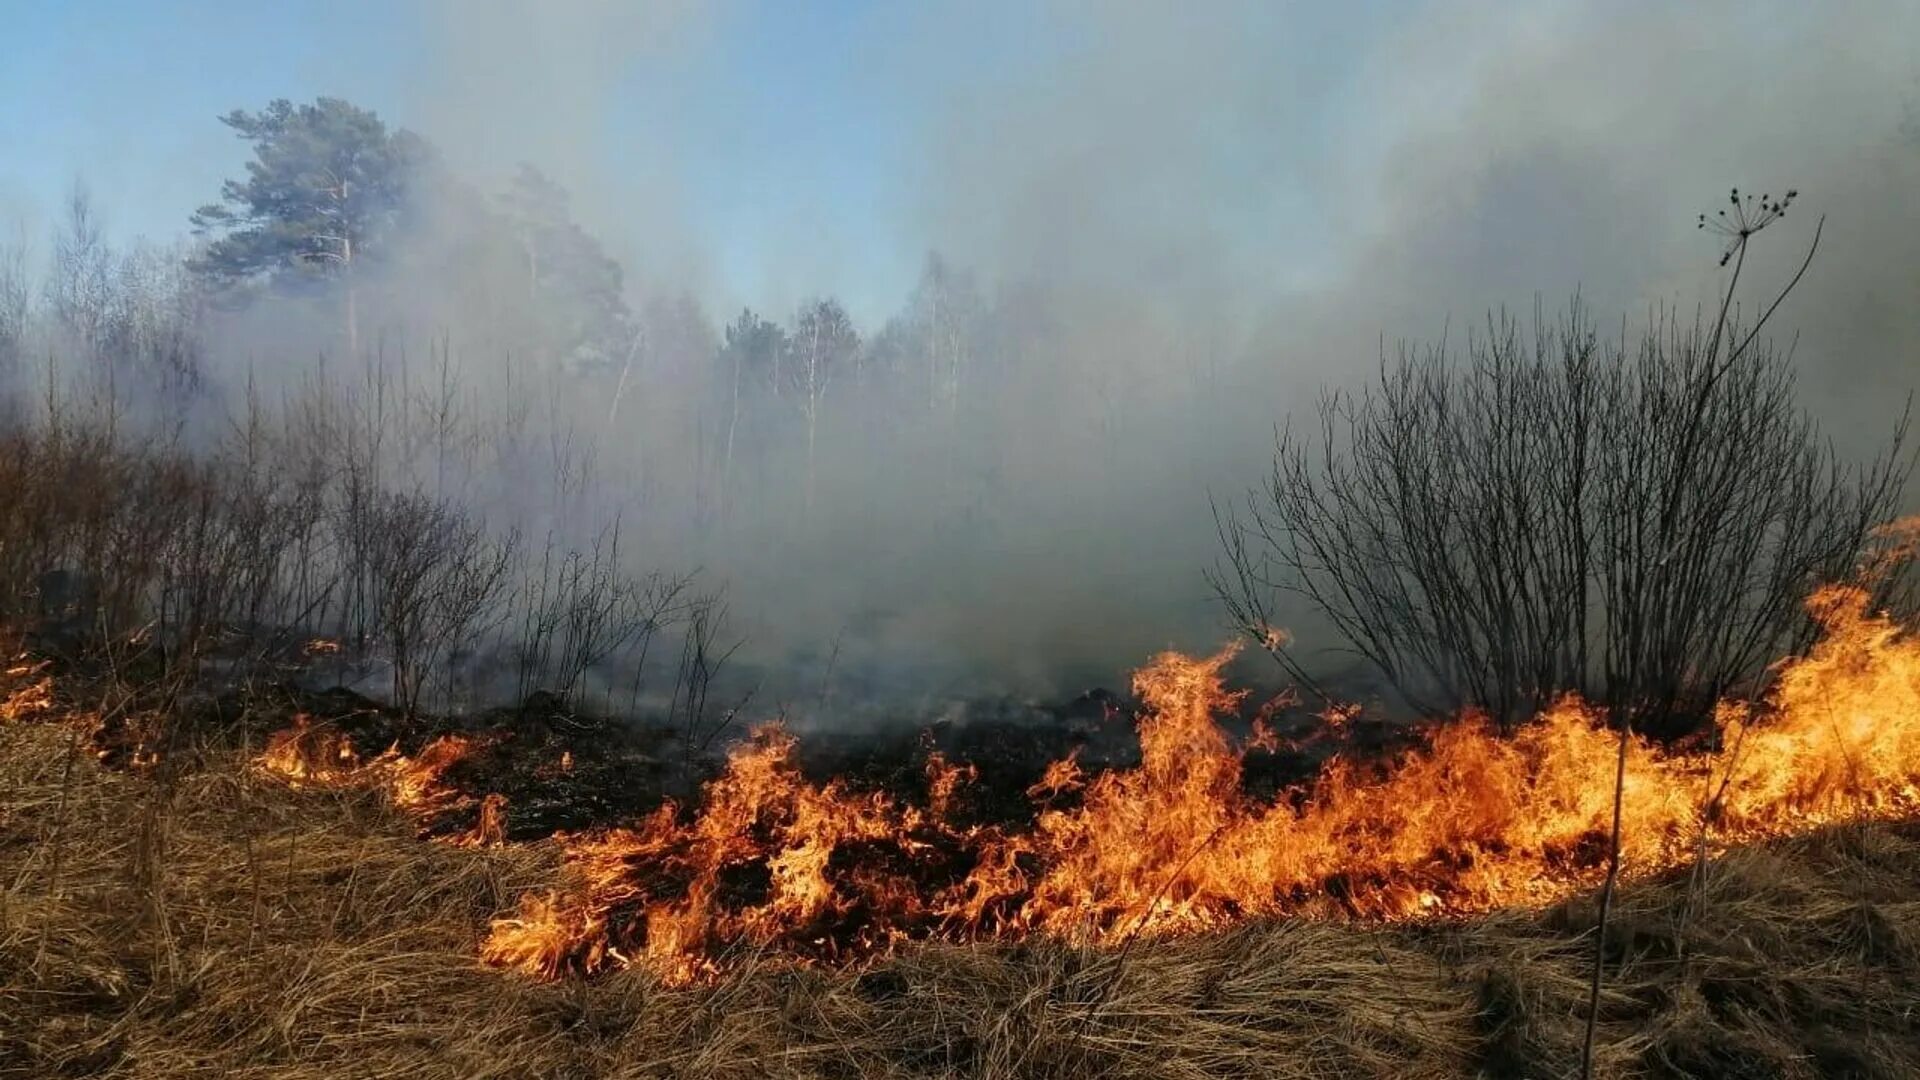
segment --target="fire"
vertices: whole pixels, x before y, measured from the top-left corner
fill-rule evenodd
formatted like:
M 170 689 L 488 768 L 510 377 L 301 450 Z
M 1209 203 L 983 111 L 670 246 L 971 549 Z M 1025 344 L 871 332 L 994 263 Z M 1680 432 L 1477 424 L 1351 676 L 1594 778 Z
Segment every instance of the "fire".
M 517 917 L 497 921 L 482 953 L 488 961 L 552 975 L 641 960 L 681 981 L 718 970 L 710 956 L 729 944 L 773 947 L 823 960 L 869 951 L 895 940 L 927 915 L 914 878 L 890 865 L 835 857 L 865 849 L 907 856 L 924 855 L 950 836 L 933 816 L 880 795 L 856 794 L 837 782 L 814 786 L 803 778 L 793 760 L 794 738 L 776 723 L 759 728 L 706 789 L 700 813 L 683 823 L 679 807 L 669 803 L 635 826 L 559 838 L 576 878 L 576 895 L 530 897 Z M 937 802 L 966 779 L 968 771 L 935 759 L 929 766 L 929 785 Z M 742 892 L 753 893 L 756 903 L 737 904 Z
M 776 725 L 758 729 L 692 807 L 668 805 L 632 826 L 559 837 L 567 867 L 561 887 L 524 898 L 516 915 L 496 920 L 481 953 L 487 962 L 547 976 L 639 965 L 674 983 L 710 977 L 743 948 L 805 962 L 838 962 L 873 954 L 908 938 L 1055 935 L 1094 943 L 1196 931 L 1250 917 L 1295 916 L 1396 920 L 1467 914 L 1554 901 L 1595 885 L 1604 870 L 1618 737 L 1597 710 L 1570 696 L 1508 739 L 1472 715 L 1435 731 L 1426 746 L 1385 764 L 1333 759 L 1310 785 L 1271 802 L 1251 798 L 1240 784 L 1247 746 L 1234 744 L 1217 719 L 1241 699 L 1223 683 L 1231 648 L 1204 659 L 1162 653 L 1135 675 L 1142 761 L 1135 768 L 1088 775 L 1072 756 L 1056 762 L 1028 793 L 1041 808 L 1027 830 L 963 825 L 950 809 L 973 775 L 935 756 L 929 760 L 924 804 L 806 780 L 793 762 L 793 738 Z M 1630 738 L 1624 794 L 1623 865 L 1638 876 L 1675 866 L 1701 851 L 1845 819 L 1904 816 L 1920 811 L 1920 642 L 1869 608 L 1864 589 L 1834 585 L 1809 601 L 1824 633 L 1808 655 L 1784 664 L 1766 701 L 1721 705 L 1714 751 L 1665 749 Z M 340 751 L 317 746 L 306 769 L 330 768 Z M 1338 708 L 1324 718 L 1336 726 L 1354 714 Z
M 472 800 L 445 782 L 444 773 L 476 750 L 476 739 L 460 734 L 441 735 L 424 745 L 416 755 L 401 754 L 397 743 L 373 758 L 363 759 L 344 732 L 299 713 L 294 717 L 292 726 L 271 736 L 264 751 L 254 760 L 257 769 L 293 787 L 337 789 L 383 789 L 396 807 L 424 819 L 470 804 Z M 449 840 L 476 846 L 503 842 L 507 800 L 495 793 L 483 800 L 475 827 Z
M 3 672 L 5 682 L 12 684 L 0 699 L 0 722 L 25 722 L 41 718 L 54 711 L 53 684 L 51 676 L 46 673 L 50 665 L 49 661 L 20 657 Z
M 52 682 L 51 678 L 42 678 L 36 681 L 14 688 L 0 699 L 0 719 L 9 722 L 22 722 L 43 716 L 53 711 Z
M 506 797 L 498 793 L 488 793 L 482 800 L 476 820 L 472 827 L 448 838 L 448 842 L 461 847 L 493 847 L 506 843 L 506 811 L 508 803 Z
M 270 736 L 265 750 L 255 762 L 261 770 L 296 787 L 340 787 L 359 782 L 366 767 L 343 732 L 337 729 L 315 724 L 310 716 L 303 713 L 294 715 L 293 726 Z

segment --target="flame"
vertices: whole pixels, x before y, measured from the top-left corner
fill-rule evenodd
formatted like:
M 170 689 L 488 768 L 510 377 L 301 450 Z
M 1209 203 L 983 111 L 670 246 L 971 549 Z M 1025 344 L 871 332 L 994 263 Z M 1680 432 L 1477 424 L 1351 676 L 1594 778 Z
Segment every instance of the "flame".
M 945 817 L 950 811 L 956 794 L 962 786 L 977 779 L 977 768 L 970 764 L 957 765 L 947 760 L 943 754 L 936 750 L 928 755 L 925 770 L 929 803 L 932 814 L 937 817 Z
M 444 734 L 425 744 L 415 756 L 402 754 L 397 743 L 373 758 L 363 759 L 345 733 L 336 727 L 316 722 L 307 713 L 296 714 L 290 727 L 270 736 L 265 750 L 255 758 L 256 769 L 295 788 L 383 789 L 396 807 L 425 819 L 471 803 L 471 799 L 444 781 L 446 772 L 477 749 L 476 739 L 462 734 Z M 482 803 L 480 821 L 470 830 L 475 844 L 498 843 L 504 836 L 505 799 L 496 795 Z
M 292 726 L 270 736 L 266 748 L 256 759 L 256 766 L 264 772 L 297 787 L 339 787 L 350 786 L 360 781 L 366 767 L 344 733 L 336 728 L 315 724 L 307 713 L 294 715 Z
M 12 723 L 33 721 L 44 718 L 55 711 L 53 695 L 53 680 L 47 672 L 52 663 L 47 660 L 36 660 L 24 655 L 15 658 L 15 662 L 0 673 L 6 681 L 13 684 L 0 699 L 0 722 Z
M 53 684 L 50 678 L 43 677 L 35 681 L 13 688 L 0 701 L 0 722 L 26 722 L 46 716 L 54 711 Z
M 437 811 L 464 797 L 443 782 L 443 774 L 473 751 L 475 741 L 465 735 L 441 735 L 429 742 L 413 757 L 398 755 L 395 747 L 387 752 L 388 787 L 394 801 L 400 807 L 420 813 Z
M 931 756 L 925 805 L 805 780 L 793 762 L 793 738 L 775 724 L 755 731 L 693 808 L 668 805 L 634 825 L 560 837 L 566 870 L 560 887 L 524 898 L 516 914 L 495 920 L 481 953 L 486 962 L 547 976 L 639 965 L 676 984 L 715 975 L 739 948 L 766 950 L 799 962 L 835 962 L 872 954 L 908 938 L 1055 935 L 1094 943 L 1196 931 L 1250 917 L 1287 915 L 1397 920 L 1460 915 L 1555 901 L 1595 885 L 1604 872 L 1619 735 L 1597 710 L 1570 695 L 1508 739 L 1475 715 L 1435 730 L 1424 747 L 1383 764 L 1332 758 L 1310 785 L 1269 802 L 1242 792 L 1245 746 L 1232 742 L 1216 719 L 1242 699 L 1222 681 L 1231 647 L 1207 658 L 1162 653 L 1136 674 L 1141 764 L 1089 777 L 1072 755 L 1053 764 L 1027 794 L 1043 807 L 1028 830 L 957 825 L 949 809 L 973 774 Z M 1630 875 L 1654 874 L 1707 850 L 1845 819 L 1906 816 L 1920 810 L 1920 642 L 1869 608 L 1865 589 L 1832 585 L 1808 601 L 1823 633 L 1809 654 L 1783 664 L 1765 701 L 1720 705 L 1714 751 L 1662 749 L 1634 736 L 1627 741 L 1622 860 Z M 1355 714 L 1343 707 L 1324 716 L 1335 727 Z
M 468 829 L 447 838 L 447 842 L 460 847 L 495 847 L 505 844 L 508 801 L 504 795 L 495 792 L 486 794 L 481 802 L 475 823 Z
M 823 959 L 867 951 L 893 940 L 926 912 L 911 874 L 890 873 L 892 866 L 834 857 L 863 847 L 911 856 L 926 851 L 944 834 L 932 816 L 879 794 L 854 794 L 837 781 L 815 786 L 803 778 L 793 760 L 794 737 L 775 723 L 758 728 L 706 790 L 700 812 L 688 822 L 671 802 L 634 826 L 560 838 L 575 888 L 565 897 L 549 894 L 529 897 L 516 917 L 498 920 L 482 952 L 486 960 L 550 975 L 591 971 L 639 958 L 679 981 L 718 971 L 708 954 L 730 944 L 773 946 Z M 927 770 L 935 802 L 942 802 L 971 774 L 935 757 Z M 736 903 L 743 891 L 755 895 L 753 904 Z

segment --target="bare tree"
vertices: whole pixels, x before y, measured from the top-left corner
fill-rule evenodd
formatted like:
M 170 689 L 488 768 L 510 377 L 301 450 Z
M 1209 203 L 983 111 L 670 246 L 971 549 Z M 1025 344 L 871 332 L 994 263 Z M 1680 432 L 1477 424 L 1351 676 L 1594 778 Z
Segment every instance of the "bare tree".
M 53 245 L 51 270 L 45 286 L 48 309 L 66 344 L 91 356 L 101 345 L 108 316 L 112 279 L 111 258 L 88 187 L 77 179 L 69 189 L 65 219 Z
M 418 708 L 429 677 L 440 659 L 459 649 L 504 593 L 510 581 L 518 536 L 490 537 L 479 523 L 448 504 L 412 494 L 383 496 L 375 515 L 375 538 L 369 562 L 375 623 L 391 656 L 394 701 L 410 712 Z
M 710 711 L 710 700 L 714 682 L 742 642 L 738 640 L 723 646 L 720 639 L 726 624 L 727 608 L 718 595 L 697 596 L 689 605 L 668 719 L 679 718 L 682 732 L 682 776 L 691 777 L 695 760 L 706 752 L 738 719 L 740 708 L 723 709 L 717 714 Z
M 24 225 L 18 225 L 10 239 L 0 245 L 0 419 L 7 419 L 6 412 L 12 405 L 18 377 L 29 347 L 27 339 L 31 309 L 31 283 L 27 268 L 28 248 Z
M 830 384 L 843 366 L 859 353 L 859 337 L 845 309 L 835 300 L 827 299 L 806 304 L 798 314 L 789 342 L 795 361 L 794 379 L 802 396 L 802 408 L 806 422 L 806 505 L 811 510 L 816 482 L 816 451 L 818 423 L 821 405 Z

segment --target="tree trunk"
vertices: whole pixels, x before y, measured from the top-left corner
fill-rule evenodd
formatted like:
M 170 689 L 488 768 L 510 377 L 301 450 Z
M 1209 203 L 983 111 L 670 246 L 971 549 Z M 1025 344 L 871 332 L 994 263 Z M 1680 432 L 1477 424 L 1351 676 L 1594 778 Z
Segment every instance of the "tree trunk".
M 741 349 L 733 349 L 733 369 L 730 414 L 725 443 L 721 497 L 723 507 L 730 507 L 731 482 L 730 478 L 734 454 L 735 438 L 739 416 L 742 367 Z
M 820 393 L 819 374 L 820 332 L 819 319 L 816 318 L 808 357 L 807 384 L 807 456 L 804 501 L 805 511 L 810 522 L 814 498 L 816 457 L 815 453 L 818 409 Z
M 346 308 L 345 313 L 349 358 L 355 358 L 359 355 L 357 316 L 357 290 L 354 280 L 353 248 L 351 235 L 346 235 L 342 241 L 344 275 L 346 279 Z

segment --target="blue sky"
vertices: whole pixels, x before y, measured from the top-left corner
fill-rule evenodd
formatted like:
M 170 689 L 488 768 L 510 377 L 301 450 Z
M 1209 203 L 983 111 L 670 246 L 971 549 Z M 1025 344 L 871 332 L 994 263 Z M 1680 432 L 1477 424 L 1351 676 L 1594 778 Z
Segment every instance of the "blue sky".
M 106 0 L 73 4 L 0 0 L 0 219 L 24 219 L 33 229 L 56 212 L 75 177 L 84 178 L 112 237 L 167 240 L 186 232 L 186 216 L 240 170 L 245 148 L 215 119 L 230 108 L 257 108 L 275 97 L 344 96 L 435 138 L 428 102 L 446 86 L 440 19 L 458 16 L 458 8 L 343 0 L 298 0 L 275 4 Z M 754 237 L 780 234 L 796 219 L 824 221 L 854 260 L 881 263 L 864 298 L 870 307 L 898 289 L 877 284 L 918 264 L 887 236 L 900 203 L 897 182 L 917 102 L 880 91 L 871 62 L 892 16 L 886 4 L 771 5 L 721 12 L 686 62 L 665 65 L 641 54 L 604 73 L 606 94 L 591 157 L 613 177 L 649 168 L 648 158 L 671 158 L 674 213 L 710 262 L 725 293 L 751 292 L 761 276 Z M 614 236 L 615 247 L 644 247 L 644 238 Z
M 745 301 L 791 302 L 799 280 L 837 290 L 869 320 L 900 301 L 928 247 L 973 230 L 994 203 L 951 174 L 1000 151 L 1000 124 L 1018 131 L 1029 106 L 1042 107 L 1057 78 L 1111 50 L 1098 6 L 977 5 L 946 9 L 860 0 L 814 3 L 742 3 L 643 17 L 635 4 L 574 5 L 554 18 L 480 0 L 383 3 L 349 0 L 260 3 L 0 0 L 0 220 L 49 218 L 75 177 L 85 178 L 112 237 L 168 240 L 185 233 L 187 215 L 239 171 L 244 149 L 215 119 L 230 108 L 256 108 L 276 97 L 343 96 L 440 141 L 454 155 L 500 167 L 522 155 L 573 181 L 583 213 L 630 264 L 658 252 L 698 265 L 699 287 L 716 305 Z M 1303 184 L 1273 183 L 1271 143 L 1243 139 L 1244 114 L 1192 115 L 1194 146 L 1242 176 L 1210 192 L 1197 192 L 1193 170 L 1140 179 L 1138 199 L 1208 198 L 1211 217 L 1283 215 L 1310 226 Z M 1263 93 L 1295 92 L 1335 75 L 1365 30 L 1383 18 L 1293 9 L 1288 35 L 1254 5 L 1255 18 L 1225 30 L 1214 46 L 1240 50 L 1242 34 L 1272 35 L 1273 78 Z M 1326 134 L 1338 113 L 1321 107 L 1274 118 L 1301 136 Z M 1089 78 L 1081 108 L 1097 114 L 1111 74 Z M 996 163 L 981 184 L 1031 182 Z M 954 124 L 975 133 L 964 150 L 941 145 Z M 1180 51 L 1183 43 L 1147 41 L 1134 48 Z M 523 34 L 537 59 L 517 69 Z
M 115 236 L 145 235 L 162 240 L 185 231 L 186 214 L 217 195 L 220 179 L 237 173 L 243 148 L 215 118 L 234 107 L 254 108 L 279 95 L 300 98 L 352 88 L 355 99 L 376 102 L 395 93 L 393 76 L 417 39 L 417 27 L 382 14 L 382 4 L 299 1 L 273 5 L 200 3 L 150 4 L 113 0 L 69 4 L 0 0 L 0 201 L 0 208 L 37 216 L 53 213 L 75 176 L 85 177 Z
M 1873 0 L 1842 18 L 1792 3 L 1707 3 L 1680 19 L 1661 3 L 1608 0 L 1286 3 L 1281 0 L 972 0 L 947 4 L 878 0 L 390 0 L 281 0 L 275 3 L 0 0 L 0 226 L 53 216 L 74 176 L 86 178 L 113 237 L 170 240 L 242 165 L 245 150 L 216 117 L 283 97 L 343 96 L 430 137 L 482 184 L 496 183 L 518 159 L 532 160 L 572 188 L 579 213 L 640 282 L 689 288 L 719 317 L 743 302 L 778 314 L 813 291 L 835 291 L 868 327 L 898 307 L 931 247 L 995 280 L 1028 278 L 1136 295 L 1265 304 L 1259 289 L 1351 288 L 1402 277 L 1407 310 L 1489 304 L 1613 282 L 1620 303 L 1641 295 L 1657 244 L 1730 178 L 1785 175 L 1838 192 L 1866 171 L 1906 101 L 1920 100 L 1920 38 L 1887 30 L 1920 23 L 1916 0 Z M 1414 252 L 1446 267 L 1420 281 Z

